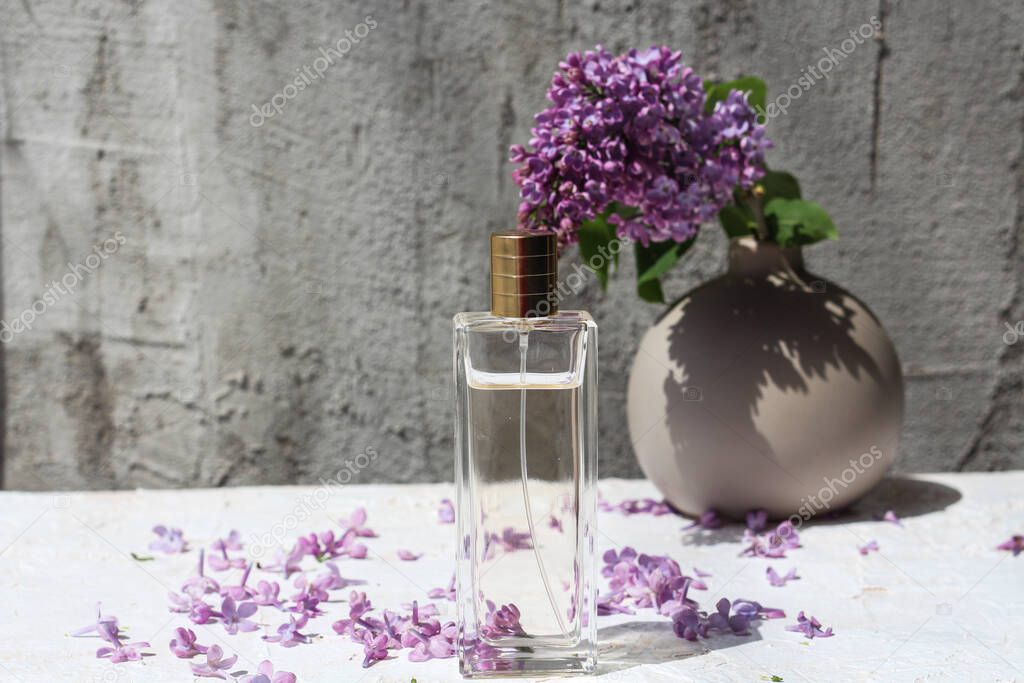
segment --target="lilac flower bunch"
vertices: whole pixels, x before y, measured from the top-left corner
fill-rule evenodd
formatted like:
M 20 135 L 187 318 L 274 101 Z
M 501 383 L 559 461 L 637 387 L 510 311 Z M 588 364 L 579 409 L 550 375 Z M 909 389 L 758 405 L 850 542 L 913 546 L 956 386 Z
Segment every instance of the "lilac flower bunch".
M 684 575 L 676 561 L 666 556 L 652 556 L 638 553 L 632 547 L 625 547 L 620 553 L 610 549 L 603 556 L 604 566 L 600 573 L 608 579 L 609 593 L 599 596 L 597 604 L 598 615 L 617 613 L 632 613 L 634 607 L 656 609 L 667 617 L 684 606 L 696 607 L 697 603 L 687 595 L 690 589 L 706 590 L 707 586 L 702 579 Z
M 518 224 L 525 230 L 556 231 L 562 243 L 575 242 L 581 225 L 606 210 L 612 202 L 634 209 L 629 216 L 612 215 L 619 235 L 642 243 L 691 240 L 702 223 L 714 219 L 736 188 L 748 188 L 763 175 L 764 151 L 770 144 L 743 92 L 733 91 L 711 111 L 704 110 L 707 97 L 701 78 L 681 62 L 681 54 L 663 46 L 641 50 L 633 49 L 617 57 L 599 45 L 594 51 L 569 54 L 554 75 L 547 96 L 553 105 L 536 115 L 529 146 L 512 145 L 510 159 L 521 166 L 512 174 L 522 193 Z

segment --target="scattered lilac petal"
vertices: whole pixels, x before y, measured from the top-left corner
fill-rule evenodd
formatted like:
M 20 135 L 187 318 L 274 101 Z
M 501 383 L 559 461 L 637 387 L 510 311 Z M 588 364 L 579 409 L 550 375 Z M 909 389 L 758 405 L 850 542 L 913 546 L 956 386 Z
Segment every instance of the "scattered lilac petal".
M 423 552 L 418 554 L 408 550 L 404 549 L 399 549 L 397 552 L 399 559 L 403 561 L 415 561 L 419 559 L 423 556 Z
M 743 541 L 747 546 L 739 554 L 753 557 L 782 558 L 786 557 L 786 551 L 801 547 L 799 540 L 799 535 L 795 527 L 788 520 L 782 522 L 772 532 L 765 534 L 755 534 L 749 529 L 745 530 Z
M 358 507 L 353 512 L 350 518 L 340 520 L 341 527 L 346 531 L 354 531 L 359 537 L 376 537 L 377 535 L 373 530 L 366 527 L 365 525 L 367 518 L 367 510 L 363 507 Z
M 200 547 L 198 562 L 197 575 L 189 579 L 183 584 L 182 591 L 191 597 L 197 599 L 208 593 L 219 593 L 220 588 L 218 583 L 214 580 L 205 576 L 204 569 L 205 551 Z
M 761 509 L 746 512 L 746 526 L 753 534 L 761 533 L 767 527 L 768 515 L 767 511 Z
M 455 510 L 452 501 L 448 499 L 443 499 L 440 504 L 438 511 L 438 519 L 441 524 L 453 524 L 455 521 Z
M 785 586 L 788 581 L 800 579 L 795 568 L 788 571 L 785 575 L 781 576 L 771 567 L 767 567 L 766 574 L 769 582 L 772 586 L 779 587 Z
M 236 530 L 231 530 L 227 537 L 217 539 L 211 544 L 211 548 L 218 551 L 238 551 L 242 550 L 244 546 L 240 532 Z
M 101 603 L 96 603 L 96 619 L 93 623 L 70 632 L 70 637 L 79 637 L 90 634 L 95 633 L 102 637 L 112 629 L 115 634 L 119 632 L 118 622 L 117 617 L 110 615 L 105 616 L 102 614 Z
M 889 510 L 884 513 L 882 518 L 883 520 L 894 524 L 902 527 L 902 520 L 898 517 L 894 511 Z
M 823 638 L 834 636 L 831 626 L 824 630 L 821 623 L 814 617 L 807 618 L 804 612 L 800 611 L 797 618 L 797 624 L 786 626 L 786 631 L 797 632 L 801 633 L 811 640 L 816 637 Z
M 427 596 L 433 599 L 445 599 L 454 602 L 456 599 L 456 592 L 455 588 L 456 578 L 454 573 L 447 588 L 434 588 L 428 591 Z
M 282 671 L 275 672 L 273 664 L 268 660 L 264 660 L 258 665 L 256 674 L 251 674 L 243 676 L 238 679 L 238 683 L 296 683 L 296 677 L 293 673 Z
M 196 642 L 196 634 L 190 629 L 178 627 L 175 631 L 176 635 L 170 642 L 169 646 L 171 651 L 176 657 L 183 658 L 191 658 L 199 654 L 204 654 L 208 651 L 208 647 L 200 645 Z
M 367 630 L 363 637 L 364 651 L 365 655 L 362 667 L 366 668 L 370 667 L 374 662 L 386 659 L 388 654 L 388 636 L 383 633 L 375 636 Z
M 1024 535 L 1018 535 L 1020 534 L 1011 536 L 1011 538 L 996 547 L 997 549 L 1012 552 L 1014 557 L 1015 557 L 1024 552 Z
M 149 546 L 149 550 L 159 551 L 168 554 L 176 554 L 184 552 L 188 549 L 188 544 L 184 537 L 181 529 L 173 528 L 169 528 L 163 525 L 157 525 L 151 530 L 158 536 L 158 540 L 152 541 Z
M 714 509 L 708 509 L 702 513 L 688 525 L 682 528 L 688 530 L 698 528 L 705 530 L 713 530 L 721 527 L 723 523 L 718 514 Z
M 258 608 L 254 602 L 248 602 L 236 603 L 234 599 L 229 596 L 224 599 L 221 606 L 222 623 L 228 633 L 234 635 L 240 631 L 249 632 L 257 630 L 259 626 L 248 618 L 254 615 Z
M 879 551 L 879 545 L 876 540 L 872 540 L 862 546 L 858 546 L 858 550 L 860 554 L 865 556 L 869 554 L 870 552 L 875 551 L 875 552 Z
M 205 655 L 206 659 L 205 663 L 201 664 L 191 663 L 191 669 L 194 676 L 227 679 L 227 675 L 224 672 L 233 666 L 238 658 L 237 654 L 225 659 L 222 648 L 217 645 L 211 645 Z
M 498 607 L 491 601 L 487 601 L 488 613 L 485 619 L 485 624 L 481 626 L 481 634 L 488 638 L 495 638 L 503 636 L 524 636 L 525 632 L 520 623 L 521 614 L 517 606 L 512 603 Z
M 288 648 L 294 647 L 300 644 L 305 644 L 311 642 L 311 636 L 300 632 L 301 628 L 305 627 L 309 619 L 304 615 L 300 615 L 298 619 L 293 616 L 289 616 L 289 622 L 285 624 L 280 625 L 277 629 L 276 635 L 268 636 L 264 635 L 262 639 L 267 642 L 278 643 L 283 647 Z

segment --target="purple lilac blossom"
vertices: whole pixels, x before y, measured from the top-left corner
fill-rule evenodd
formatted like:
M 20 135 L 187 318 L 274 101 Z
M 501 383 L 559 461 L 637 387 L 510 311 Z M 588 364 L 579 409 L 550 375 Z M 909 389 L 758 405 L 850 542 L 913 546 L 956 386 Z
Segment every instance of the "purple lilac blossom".
M 575 242 L 581 224 L 607 209 L 611 202 L 640 210 L 633 218 L 610 217 L 620 237 L 643 242 L 687 241 L 729 201 L 735 188 L 749 188 L 763 175 L 764 150 L 771 146 L 743 92 L 733 91 L 709 113 L 704 112 L 706 95 L 701 78 L 681 62 L 681 53 L 657 46 L 614 56 L 599 45 L 594 51 L 569 54 L 554 75 L 547 96 L 553 105 L 536 115 L 529 146 L 512 145 L 509 159 L 519 165 L 512 175 L 520 189 L 519 226 L 528 231 L 556 231 L 562 244 Z

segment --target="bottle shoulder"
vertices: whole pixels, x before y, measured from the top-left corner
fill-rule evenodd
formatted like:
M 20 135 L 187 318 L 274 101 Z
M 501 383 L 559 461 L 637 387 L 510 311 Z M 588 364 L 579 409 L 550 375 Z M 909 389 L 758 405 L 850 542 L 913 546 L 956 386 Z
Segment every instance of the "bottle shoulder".
M 472 331 L 491 331 L 508 329 L 538 331 L 546 330 L 555 331 L 563 331 L 569 329 L 596 329 L 596 323 L 591 315 L 585 311 L 570 310 L 559 312 L 551 316 L 527 318 L 513 318 L 498 316 L 488 311 L 484 312 L 464 312 L 456 314 L 453 318 L 453 326 L 455 330 Z

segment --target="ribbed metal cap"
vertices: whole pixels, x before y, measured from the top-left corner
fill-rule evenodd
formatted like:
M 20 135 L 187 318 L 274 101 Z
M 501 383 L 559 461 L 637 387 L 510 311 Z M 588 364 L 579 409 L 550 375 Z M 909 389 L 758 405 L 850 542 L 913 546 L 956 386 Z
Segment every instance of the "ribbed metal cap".
M 557 312 L 557 237 L 552 233 L 500 232 L 490 236 L 491 262 L 491 312 L 495 315 L 506 317 L 524 317 L 547 316 Z

